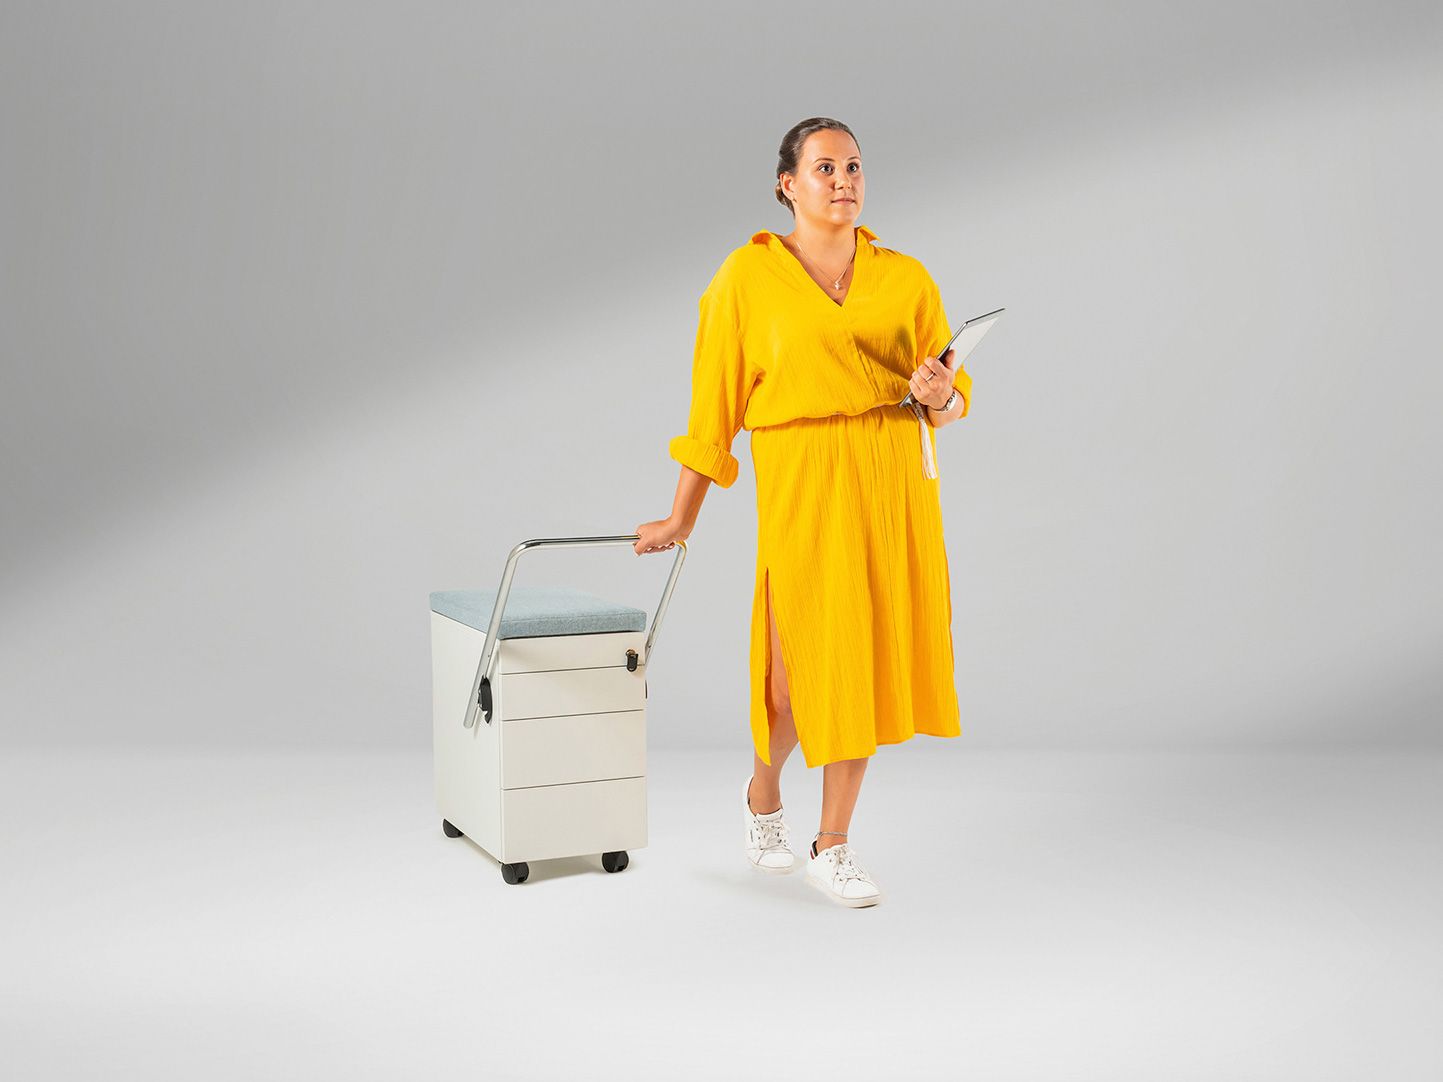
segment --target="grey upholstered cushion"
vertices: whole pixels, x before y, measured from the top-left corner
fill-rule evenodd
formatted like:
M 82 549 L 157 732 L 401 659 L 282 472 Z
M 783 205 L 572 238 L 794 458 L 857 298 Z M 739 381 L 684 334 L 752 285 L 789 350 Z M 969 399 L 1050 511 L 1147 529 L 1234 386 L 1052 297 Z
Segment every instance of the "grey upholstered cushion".
M 646 611 L 611 602 L 571 588 L 539 585 L 525 586 L 512 584 L 499 631 L 499 639 L 645 630 L 647 619 Z M 493 588 L 484 590 L 450 590 L 430 593 L 432 611 L 484 632 L 488 629 L 497 591 Z

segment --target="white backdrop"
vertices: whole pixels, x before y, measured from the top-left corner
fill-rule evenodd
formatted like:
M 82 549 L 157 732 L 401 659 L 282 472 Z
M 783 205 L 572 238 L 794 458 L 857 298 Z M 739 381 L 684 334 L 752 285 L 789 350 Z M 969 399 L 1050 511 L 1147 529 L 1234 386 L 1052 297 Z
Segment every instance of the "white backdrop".
M 1004 304 L 1010 311 L 974 358 L 975 405 L 938 440 L 965 742 L 997 746 L 1438 744 L 1443 584 L 1435 565 L 1440 459 L 1436 327 L 1443 37 L 1436 7 L 1331 3 L 1060 7 L 1044 21 L 1018 5 L 829 5 L 828 17 L 771 6 L 652 5 L 6 5 L 0 16 L 1 187 L 0 683 L 8 744 L 429 745 L 428 592 L 495 584 L 510 546 L 527 537 L 624 532 L 669 510 L 678 469 L 665 446 L 685 425 L 697 297 L 723 256 L 759 228 L 791 228 L 771 193 L 778 140 L 804 116 L 835 115 L 857 132 L 869 181 L 861 221 L 929 266 L 953 321 Z M 710 493 L 655 656 L 649 717 L 655 745 L 746 749 L 746 650 L 755 540 L 754 491 L 744 432 L 740 481 Z M 651 610 L 670 560 L 615 549 L 526 558 L 520 582 L 565 581 Z

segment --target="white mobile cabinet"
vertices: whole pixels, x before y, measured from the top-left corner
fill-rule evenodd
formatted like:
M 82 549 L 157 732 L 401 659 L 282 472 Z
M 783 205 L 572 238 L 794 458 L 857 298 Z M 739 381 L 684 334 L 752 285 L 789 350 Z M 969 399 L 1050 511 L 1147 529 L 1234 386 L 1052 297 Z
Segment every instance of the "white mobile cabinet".
M 647 846 L 646 757 L 646 671 L 654 641 L 685 556 L 685 542 L 678 542 L 676 557 L 649 632 L 644 611 L 563 587 L 511 585 L 517 559 L 532 548 L 636 543 L 637 535 L 530 540 L 519 544 L 511 552 L 498 590 L 444 590 L 431 595 L 435 793 L 445 835 L 470 838 L 500 862 L 506 883 L 524 883 L 532 860 L 598 853 L 608 873 L 626 868 L 628 850 Z

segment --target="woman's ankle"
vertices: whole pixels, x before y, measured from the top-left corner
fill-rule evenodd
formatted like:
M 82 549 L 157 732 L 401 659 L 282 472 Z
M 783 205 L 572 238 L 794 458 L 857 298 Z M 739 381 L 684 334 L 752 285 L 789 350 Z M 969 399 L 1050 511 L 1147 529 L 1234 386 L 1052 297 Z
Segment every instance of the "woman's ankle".
M 753 814 L 763 815 L 773 814 L 782 808 L 779 790 L 770 796 L 765 792 L 764 787 L 758 784 L 754 776 L 749 786 L 747 799 L 749 811 Z

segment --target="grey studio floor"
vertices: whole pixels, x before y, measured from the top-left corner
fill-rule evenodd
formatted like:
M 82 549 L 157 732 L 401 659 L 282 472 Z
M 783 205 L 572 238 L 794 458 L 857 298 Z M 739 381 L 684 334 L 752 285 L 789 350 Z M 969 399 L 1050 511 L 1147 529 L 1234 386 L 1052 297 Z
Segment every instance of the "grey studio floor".
M 1437 1079 L 1443 1072 L 1436 1022 L 1443 1013 L 1443 881 L 1437 842 L 1443 811 L 1443 755 L 1419 753 L 1143 753 L 986 751 L 922 735 L 873 758 L 853 824 L 853 844 L 886 893 L 884 904 L 864 911 L 836 907 L 795 876 L 771 878 L 752 872 L 741 853 L 738 791 L 749 766 L 743 754 L 652 749 L 648 761 L 650 839 L 621 874 L 605 874 L 596 856 L 535 863 L 527 884 L 505 885 L 494 860 L 467 840 L 445 839 L 433 809 L 429 752 L 8 751 L 0 768 L 4 819 L 0 987 L 7 1076 L 22 1079 L 569 1079 L 785 1077 L 791 1079 Z M 822 772 L 789 762 L 783 794 L 798 852 L 816 826 Z

